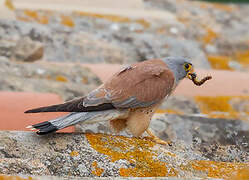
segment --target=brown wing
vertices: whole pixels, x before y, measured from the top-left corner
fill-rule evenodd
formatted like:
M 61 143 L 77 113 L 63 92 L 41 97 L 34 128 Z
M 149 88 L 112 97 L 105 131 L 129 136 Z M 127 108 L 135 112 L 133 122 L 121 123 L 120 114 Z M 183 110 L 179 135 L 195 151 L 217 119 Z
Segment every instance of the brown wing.
M 162 100 L 166 95 L 170 94 L 173 88 L 174 84 L 174 77 L 173 73 L 169 70 L 164 62 L 160 60 L 149 60 L 139 63 L 135 64 L 121 71 L 113 76 L 108 82 L 104 84 L 103 88 L 107 91 L 106 96 L 116 108 L 133 108 L 146 107 L 156 103 Z
M 164 62 L 160 60 L 150 60 L 142 62 L 127 67 L 123 69 L 119 72 L 114 75 L 110 80 L 84 97 L 61 104 L 38 108 L 26 111 L 25 113 L 50 112 L 75 112 L 98 111 L 111 109 L 118 108 L 131 108 L 146 107 L 156 103 L 162 100 L 166 95 L 170 94 L 174 85 L 174 78 L 173 73 L 169 70 Z

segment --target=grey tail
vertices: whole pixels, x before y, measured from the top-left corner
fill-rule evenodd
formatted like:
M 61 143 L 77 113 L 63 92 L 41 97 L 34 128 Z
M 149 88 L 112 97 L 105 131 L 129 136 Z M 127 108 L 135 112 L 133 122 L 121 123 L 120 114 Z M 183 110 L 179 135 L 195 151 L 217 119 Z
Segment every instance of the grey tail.
M 39 131 L 35 132 L 39 135 L 43 135 L 54 132 L 58 130 L 59 129 L 50 122 L 48 121 L 44 121 L 46 122 L 39 123 L 31 126 L 31 127 L 36 129 Z
M 122 117 L 126 117 L 128 115 L 129 111 L 130 110 L 120 110 L 112 109 L 114 110 L 110 110 L 91 112 L 74 112 L 64 116 L 48 121 L 43 122 L 26 127 L 37 130 L 39 131 L 35 132 L 39 135 L 44 135 L 49 133 L 54 132 L 60 129 L 66 128 L 66 127 L 74 125 L 78 123 L 84 122 L 85 123 L 93 123 L 115 119 Z
M 60 129 L 62 129 L 75 124 L 81 121 L 84 116 L 86 113 L 82 112 L 83 113 L 71 113 L 67 115 L 54 119 L 49 121 L 45 121 L 40 123 L 29 126 L 26 128 L 28 128 L 34 129 L 39 130 L 35 132 L 39 135 L 43 135 L 54 132 Z

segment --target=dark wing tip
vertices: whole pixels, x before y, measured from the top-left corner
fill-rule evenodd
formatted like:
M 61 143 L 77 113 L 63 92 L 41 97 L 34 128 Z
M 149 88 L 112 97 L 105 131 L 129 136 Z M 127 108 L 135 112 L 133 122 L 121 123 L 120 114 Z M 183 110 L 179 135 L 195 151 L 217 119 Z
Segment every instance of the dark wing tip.
M 33 113 L 35 111 L 31 110 L 28 110 L 23 113 Z
M 54 132 L 58 130 L 58 128 L 51 123 L 47 121 L 40 123 L 30 126 L 32 127 L 30 128 L 34 128 L 38 130 L 36 133 L 39 135 L 43 135 Z

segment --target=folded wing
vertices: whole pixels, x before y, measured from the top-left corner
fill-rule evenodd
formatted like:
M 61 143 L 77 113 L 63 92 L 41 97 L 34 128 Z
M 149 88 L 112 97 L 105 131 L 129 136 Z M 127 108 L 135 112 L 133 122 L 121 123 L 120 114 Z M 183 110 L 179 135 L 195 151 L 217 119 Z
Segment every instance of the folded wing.
M 168 69 L 165 63 L 160 60 L 149 60 L 132 65 L 127 67 L 123 69 L 119 72 L 114 75 L 111 79 L 101 86 L 88 94 L 87 96 L 61 104 L 38 108 L 26 111 L 25 113 L 52 112 L 81 112 L 100 111 L 112 109 L 138 108 L 143 107 L 147 107 L 151 105 L 155 104 L 159 102 L 172 92 L 174 85 L 174 76 L 172 72 Z

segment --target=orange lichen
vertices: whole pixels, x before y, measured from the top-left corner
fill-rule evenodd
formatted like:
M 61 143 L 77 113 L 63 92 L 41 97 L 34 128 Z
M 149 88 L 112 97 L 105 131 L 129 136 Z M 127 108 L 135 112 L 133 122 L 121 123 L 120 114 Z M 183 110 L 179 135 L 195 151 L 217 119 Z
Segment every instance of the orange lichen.
M 210 117 L 215 118 L 239 118 L 243 119 L 243 116 L 240 115 L 241 112 L 238 112 L 235 110 L 234 109 L 230 103 L 231 100 L 235 98 L 242 100 L 249 100 L 249 97 L 243 96 L 219 96 L 215 97 L 201 96 L 197 96 L 196 98 L 195 96 L 195 100 L 200 109 L 202 113 L 206 114 Z M 246 107 L 245 110 L 242 111 L 245 113 L 247 113 Z
M 240 63 L 245 66 L 249 66 L 249 50 L 244 50 L 246 51 L 240 51 L 235 53 L 235 59 Z
M 204 44 L 209 44 L 213 43 L 213 39 L 214 41 L 218 36 L 218 34 L 210 28 L 206 27 L 205 29 L 206 31 L 206 35 L 204 35 L 201 39 Z
M 72 151 L 70 154 L 71 157 L 75 157 L 79 155 L 79 152 L 75 151 Z
M 26 17 L 17 17 L 17 21 L 18 20 L 26 22 L 30 22 L 30 19 Z
M 57 75 L 59 76 L 56 76 L 56 81 L 63 82 L 68 82 L 67 78 L 61 75 Z
M 38 13 L 36 11 L 30 10 L 24 10 L 24 14 L 27 16 L 32 17 L 30 18 L 37 19 L 38 17 Z
M 166 27 L 161 27 L 159 28 L 155 31 L 159 34 L 165 34 L 166 32 Z
M 47 15 L 49 12 L 50 11 L 46 11 L 46 15 L 43 15 L 39 14 L 37 11 L 31 10 L 24 10 L 24 13 L 27 17 L 18 16 L 18 18 L 17 16 L 18 20 L 27 21 L 32 21 L 32 20 L 37 22 L 41 24 L 48 24 L 49 22 L 49 17 Z
M 217 69 L 232 70 L 229 66 L 229 61 L 231 60 L 228 56 L 224 56 L 214 55 L 213 56 L 209 55 L 208 57 L 207 55 L 207 58 L 210 63 L 212 67 L 212 68 Z
M 5 0 L 5 6 L 9 8 L 10 10 L 14 10 L 15 9 L 13 4 L 11 0 Z
M 89 82 L 87 77 L 82 77 L 82 83 L 84 84 L 88 84 Z
M 213 6 L 213 8 L 216 8 L 224 11 L 231 12 L 235 10 L 235 7 L 232 7 L 232 6 L 219 3 L 211 3 L 209 4 Z
M 187 17 L 181 16 L 177 16 L 177 20 L 182 23 L 186 25 L 187 27 L 189 25 L 190 19 Z
M 29 176 L 28 178 L 23 178 L 19 176 L 13 176 L 1 175 L 0 173 L 0 180 L 33 180 L 33 178 Z
M 227 179 L 236 180 L 248 180 L 249 178 L 249 167 L 246 168 L 237 170 L 238 171 L 233 172 L 234 175 L 233 175 Z
M 192 161 L 186 165 L 185 165 L 186 167 L 190 166 L 191 168 L 191 169 L 207 173 L 207 176 L 213 178 L 227 178 L 231 177 L 231 175 L 242 170 L 246 168 L 249 168 L 249 164 L 243 163 L 236 163 L 224 162 L 208 161 L 202 160 L 198 161 L 194 160 L 196 161 Z M 183 168 L 184 170 L 184 167 Z
M 138 19 L 136 20 L 135 21 L 135 22 L 141 25 L 145 28 L 149 28 L 150 27 L 150 23 L 143 19 Z
M 90 17 L 94 18 L 103 19 L 113 22 L 122 23 L 130 23 L 134 22 L 140 24 L 145 28 L 151 27 L 150 26 L 150 25 L 147 21 L 143 19 L 131 20 L 130 18 L 116 15 L 102 14 L 93 13 L 87 12 L 77 11 L 73 13 L 77 14 L 75 15 Z
M 49 22 L 49 18 L 46 16 L 41 16 L 37 18 L 37 22 L 41 24 L 48 24 Z
M 177 110 L 167 109 L 158 109 L 157 108 L 156 113 L 163 114 L 165 113 L 170 114 L 183 114 L 183 113 Z
M 129 18 L 115 15 L 100 14 L 87 12 L 78 11 L 74 13 L 81 16 L 83 16 L 97 18 L 101 19 L 105 19 L 113 22 L 117 22 L 124 23 L 131 22 L 131 20 Z
M 97 176 L 101 176 L 104 171 L 104 169 L 98 167 L 98 165 L 96 161 L 95 160 L 92 164 L 92 166 L 94 169 L 91 173 Z
M 62 24 L 69 27 L 74 27 L 75 25 L 75 24 L 72 19 L 71 17 L 67 16 L 61 15 L 61 24 Z
M 166 163 L 156 159 L 157 155 L 156 151 L 151 149 L 154 147 L 155 143 L 151 141 L 143 139 L 135 138 L 129 138 L 121 136 L 114 136 L 99 134 L 85 134 L 90 144 L 94 149 L 100 153 L 107 155 L 113 162 L 122 159 L 126 160 L 129 162 L 134 164 L 134 167 L 126 168 L 120 168 L 120 175 L 126 177 L 130 176 L 139 177 L 164 176 L 177 176 L 177 171 L 172 168 L 169 172 L 167 169 Z

